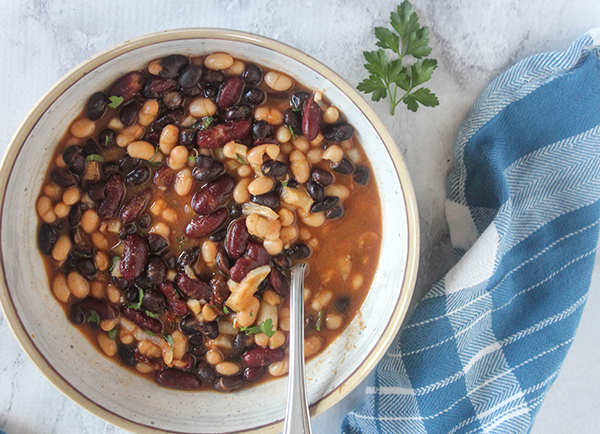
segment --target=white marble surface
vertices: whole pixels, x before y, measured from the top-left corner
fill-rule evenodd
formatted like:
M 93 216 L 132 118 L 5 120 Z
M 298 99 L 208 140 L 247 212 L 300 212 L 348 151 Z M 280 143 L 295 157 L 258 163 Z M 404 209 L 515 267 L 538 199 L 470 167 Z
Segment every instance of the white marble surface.
M 361 51 L 373 49 L 372 27 L 385 24 L 396 0 L 365 2 L 360 0 L 306 1 L 279 0 L 261 1 L 150 1 L 0 0 L 0 82 L 2 133 L 0 137 L 0 152 L 4 152 L 11 136 L 26 113 L 42 94 L 68 70 L 97 52 L 129 38 L 164 29 L 201 26 L 234 28 L 263 34 L 295 46 L 320 60 L 354 84 L 363 78 Z M 422 237 L 421 268 L 417 288 L 420 295 L 453 263 L 447 227 L 443 213 L 445 178 L 451 166 L 451 150 L 460 122 L 487 83 L 500 72 L 518 60 L 540 51 L 565 49 L 570 42 L 591 28 L 600 25 L 600 3 L 595 0 L 451 0 L 413 0 L 419 13 L 432 28 L 432 45 L 440 66 L 430 86 L 442 100 L 439 108 L 420 110 L 416 115 L 402 110 L 393 119 L 384 103 L 372 104 L 399 144 L 411 172 L 419 204 Z M 122 432 L 83 410 L 60 393 L 41 375 L 18 346 L 4 318 L 0 314 L 0 428 L 8 433 L 113 433 Z M 596 270 L 587 307 L 576 339 L 559 376 L 541 409 L 533 433 L 599 432 L 600 374 L 595 362 L 600 355 L 600 317 L 596 313 L 600 308 L 600 270 Z M 338 432 L 343 415 L 361 402 L 364 384 L 345 400 L 313 421 L 315 434 Z

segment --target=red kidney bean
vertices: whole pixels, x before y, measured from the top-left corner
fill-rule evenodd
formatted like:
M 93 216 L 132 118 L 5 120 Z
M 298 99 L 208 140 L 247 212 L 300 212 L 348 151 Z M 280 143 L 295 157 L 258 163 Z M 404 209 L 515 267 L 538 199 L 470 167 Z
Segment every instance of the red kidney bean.
M 57 169 L 52 171 L 50 176 L 53 181 L 60 186 L 65 188 L 70 187 L 76 185 L 78 181 L 77 177 L 73 174 L 61 169 Z
M 161 371 L 168 368 L 167 367 L 162 358 L 150 358 L 146 356 L 141 354 L 140 352 L 136 351 L 135 356 L 136 361 L 143 363 L 149 366 L 157 371 Z
M 208 283 L 202 280 L 189 277 L 186 273 L 178 273 L 175 278 L 175 282 L 180 291 L 188 297 L 199 300 L 209 301 L 212 293 L 210 286 Z
M 254 382 L 258 380 L 263 377 L 267 370 L 267 368 L 265 367 L 248 367 L 243 371 L 243 376 L 246 382 Z
M 159 285 L 165 281 L 167 272 L 167 267 L 165 261 L 158 256 L 154 255 L 149 258 L 146 272 L 147 276 L 151 282 L 155 285 Z
M 164 370 L 155 372 L 155 377 L 158 383 L 162 386 L 170 388 L 188 390 L 201 389 L 202 383 L 194 373 L 173 368 L 168 368 Z
M 160 291 L 166 299 L 168 307 L 175 315 L 180 316 L 185 316 L 187 313 L 187 307 L 186 303 L 178 298 L 173 284 L 171 281 L 165 281 L 158 286 Z
M 98 205 L 97 212 L 101 220 L 110 220 L 115 216 L 120 206 L 125 193 L 125 188 L 121 174 L 114 174 L 107 180 L 105 191 L 105 199 Z
M 238 259 L 230 270 L 230 276 L 232 280 L 239 283 L 248 273 L 250 271 L 258 267 L 268 264 L 270 260 L 270 256 L 263 246 L 249 241 L 245 256 Z
M 335 196 L 328 196 L 318 202 L 314 202 L 310 209 L 310 213 L 314 213 L 326 211 L 332 208 L 338 204 L 339 198 Z
M 283 297 L 288 297 L 290 290 L 290 285 L 285 275 L 280 271 L 276 268 L 272 268 L 272 269 L 268 276 L 269 284 L 274 291 L 279 295 Z
M 189 57 L 179 54 L 173 54 L 165 57 L 161 59 L 160 64 L 162 68 L 159 73 L 160 76 L 166 78 L 172 78 L 177 76 L 190 62 Z
M 279 348 L 274 349 L 268 348 L 254 347 L 245 353 L 242 358 L 243 362 L 247 364 L 250 367 L 264 367 L 272 363 L 280 361 L 285 357 L 285 353 L 283 349 Z
M 163 325 L 161 321 L 157 319 L 148 316 L 138 311 L 125 306 L 122 306 L 121 310 L 124 316 L 131 321 L 141 328 L 145 331 L 147 330 L 157 334 L 161 333 L 163 330 Z
M 237 76 L 232 76 L 226 80 L 226 81 L 221 87 L 218 94 L 216 102 L 219 109 L 224 110 L 235 105 L 239 101 L 241 94 L 244 85 L 241 77 Z
M 176 174 L 172 169 L 167 166 L 160 166 L 156 171 L 153 178 L 153 181 L 157 188 L 161 190 L 166 190 L 172 185 L 175 178 Z
M 58 236 L 53 226 L 45 223 L 40 226 L 38 233 L 38 245 L 41 252 L 46 255 L 50 255 L 55 244 L 58 238 Z
M 126 75 L 117 81 L 110 89 L 108 93 L 109 96 L 119 96 L 123 98 L 123 103 L 126 103 L 131 100 L 139 93 L 142 88 L 142 84 L 144 77 L 142 73 L 135 71 Z
M 132 281 L 144 271 L 148 257 L 148 245 L 146 240 L 137 234 L 130 234 L 125 240 L 123 254 L 120 261 L 120 270 L 122 277 L 128 281 Z
M 217 273 L 211 278 L 210 283 L 212 293 L 210 303 L 211 305 L 216 306 L 221 310 L 224 303 L 231 293 L 227 284 L 224 276 Z
M 150 80 L 144 87 L 142 93 L 145 98 L 159 98 L 165 93 L 173 89 L 177 86 L 177 81 L 172 79 L 160 78 L 155 77 Z
M 319 168 L 313 168 L 311 175 L 312 180 L 322 187 L 325 187 L 333 183 L 334 179 L 331 173 L 323 169 Z
M 214 386 L 215 389 L 222 392 L 230 392 L 234 390 L 238 389 L 244 385 L 244 379 L 242 374 L 226 377 L 220 377 L 215 381 Z
M 302 119 L 302 131 L 305 138 L 310 141 L 315 139 L 319 133 L 321 125 L 322 111 L 319 105 L 315 102 L 314 97 L 311 97 L 305 101 L 304 104 Z
M 118 308 L 114 306 L 109 304 L 95 299 L 91 297 L 86 297 L 88 298 L 83 299 L 80 304 L 82 309 L 89 313 L 89 311 L 93 310 L 97 312 L 99 317 L 101 320 L 118 318 L 119 314 Z
M 216 259 L 216 263 L 220 271 L 227 276 L 229 276 L 229 271 L 232 265 L 230 259 L 225 251 L 225 249 L 221 246 L 217 253 Z
M 149 253 L 159 254 L 165 250 L 168 246 L 168 243 L 166 239 L 160 235 L 156 234 L 148 234 L 147 238 L 149 247 Z
M 135 350 L 132 348 L 128 346 L 123 344 L 119 344 L 118 347 L 118 352 L 119 356 L 125 365 L 130 366 L 134 366 L 136 363 Z
M 193 218 L 187 226 L 185 230 L 186 235 L 191 238 L 202 238 L 210 235 L 222 227 L 225 223 L 227 219 L 228 213 L 226 208 L 221 208 L 208 215 L 203 215 Z
M 342 174 L 352 174 L 354 171 L 354 164 L 348 159 L 344 157 L 341 161 L 333 166 L 333 169 L 338 172 Z
M 203 215 L 211 213 L 219 207 L 227 196 L 232 192 L 235 186 L 235 180 L 229 175 L 225 174 L 215 180 L 208 183 L 193 195 L 191 202 L 192 209 L 198 214 Z
M 102 117 L 106 111 L 108 102 L 108 98 L 104 92 L 95 92 L 89 99 L 87 105 L 87 115 L 90 120 L 96 121 Z
M 242 77 L 245 83 L 253 85 L 257 85 L 260 84 L 263 78 L 263 73 L 261 68 L 257 65 L 250 63 L 248 63 L 245 67 L 243 72 Z
M 120 214 L 120 218 L 123 223 L 127 224 L 135 221 L 142 213 L 146 208 L 151 197 L 151 191 L 148 187 L 132 196 L 125 204 L 121 210 Z
M 157 313 L 163 312 L 165 308 L 165 301 L 162 295 L 153 290 L 145 290 L 141 305 L 142 309 L 152 312 Z
M 198 148 L 216 148 L 224 146 L 228 142 L 232 140 L 241 140 L 246 138 L 251 133 L 252 123 L 250 120 L 243 120 L 226 122 L 225 124 L 221 124 L 211 128 L 198 132 L 196 138 Z
M 191 88 L 197 85 L 200 80 L 202 76 L 203 70 L 201 66 L 197 65 L 191 64 L 184 69 L 181 73 L 178 80 L 181 87 L 186 88 Z
M 370 178 L 370 173 L 369 169 L 365 166 L 360 165 L 356 167 L 356 168 L 353 175 L 353 180 L 358 184 L 363 186 L 367 184 Z
M 228 228 L 225 244 L 226 252 L 231 259 L 236 260 L 242 257 L 247 249 L 250 236 L 246 226 L 246 218 L 242 218 L 232 222 Z
M 197 261 L 200 255 L 200 247 L 195 247 L 189 248 L 183 251 L 179 256 L 177 260 L 177 265 L 179 269 L 184 270 L 185 266 L 189 266 L 193 267 L 193 266 Z

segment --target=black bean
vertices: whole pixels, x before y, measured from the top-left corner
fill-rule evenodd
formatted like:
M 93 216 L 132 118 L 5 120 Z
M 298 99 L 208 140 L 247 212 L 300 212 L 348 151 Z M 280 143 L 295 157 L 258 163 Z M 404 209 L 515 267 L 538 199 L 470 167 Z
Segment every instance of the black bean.
M 313 213 L 322 212 L 330 209 L 337 205 L 339 201 L 339 198 L 335 196 L 328 196 L 318 202 L 314 202 L 309 212 Z
M 304 259 L 308 258 L 311 254 L 311 250 L 309 246 L 305 244 L 301 243 L 300 243 L 292 245 L 287 251 L 286 251 L 288 255 L 293 257 L 297 259 Z
M 113 276 L 112 279 L 113 284 L 119 289 L 121 290 L 125 290 L 128 288 L 129 284 L 129 282 L 125 279 L 121 277 L 117 277 Z
M 83 323 L 85 321 L 86 317 L 85 313 L 83 309 L 79 303 L 74 303 L 71 307 L 69 316 L 71 321 L 74 325 L 79 325 Z
M 88 156 L 92 154 L 98 154 L 100 151 L 99 147 L 93 139 L 89 139 L 82 145 L 81 150 L 82 154 L 87 157 Z
M 183 103 L 183 95 L 179 92 L 175 91 L 171 91 L 166 93 L 163 97 L 163 102 L 166 107 L 170 109 L 174 109 L 180 107 Z
M 133 101 L 123 106 L 120 110 L 119 117 L 122 123 L 127 126 L 133 125 L 137 121 L 139 110 L 138 104 L 134 101 Z
M 136 363 L 135 350 L 127 345 L 119 344 L 118 347 L 118 352 L 119 356 L 125 365 L 130 366 L 135 366 Z
M 266 121 L 262 120 L 255 122 L 252 129 L 253 132 L 253 136 L 257 139 L 263 139 L 273 134 L 273 130 L 271 126 Z
M 230 392 L 234 390 L 238 389 L 244 385 L 244 379 L 242 374 L 228 377 L 221 377 L 216 380 L 214 384 L 214 388 L 222 392 Z
M 184 108 L 180 107 L 169 111 L 160 117 L 156 120 L 153 126 L 156 130 L 162 130 L 166 125 L 172 124 L 178 126 L 185 115 Z
M 328 140 L 340 142 L 351 138 L 354 132 L 354 129 L 349 123 L 342 121 L 332 124 L 328 124 L 323 128 L 323 132 L 324 138 Z
M 343 216 L 343 210 L 341 206 L 337 205 L 326 211 L 325 212 L 325 217 L 328 219 L 334 219 L 339 218 Z
M 295 93 L 291 96 L 290 103 L 295 110 L 298 111 L 302 111 L 303 106 L 305 101 L 310 95 L 308 92 L 304 91 L 300 91 Z
M 212 157 L 200 158 L 201 157 L 207 157 L 200 155 L 196 159 L 196 168 L 195 166 L 192 172 L 192 175 L 194 179 L 200 182 L 206 182 L 214 180 L 220 176 L 225 172 L 225 167 L 222 162 L 213 160 Z
M 124 225 L 123 225 L 120 231 L 119 230 L 119 235 L 120 239 L 124 239 L 128 237 L 129 235 L 134 234 L 137 232 L 137 227 L 135 223 L 129 223 Z
M 283 115 L 283 121 L 284 125 L 290 128 L 294 133 L 294 134 L 298 135 L 302 134 L 302 119 L 299 113 L 294 111 L 291 109 L 286 109 Z
M 152 281 L 148 276 L 146 272 L 142 272 L 139 276 L 136 277 L 133 281 L 134 286 L 141 288 L 145 291 L 147 290 L 151 290 L 152 289 L 154 285 Z
M 147 267 L 146 274 L 150 280 L 154 285 L 159 285 L 166 280 L 167 270 L 167 266 L 164 260 L 158 256 L 154 255 L 149 258 Z
M 179 268 L 183 269 L 187 266 L 193 266 L 197 261 L 200 255 L 200 247 L 193 247 L 185 250 L 180 254 L 177 260 L 177 264 Z
M 230 216 L 232 219 L 236 219 L 239 218 L 242 214 L 242 208 L 240 204 L 233 204 L 230 209 Z
M 201 332 L 200 331 L 199 323 L 194 316 L 190 314 L 181 319 L 179 326 L 180 329 L 184 334 L 191 335 Z
M 265 92 L 260 89 L 256 88 L 248 88 L 243 92 L 242 97 L 242 101 L 248 104 L 255 105 L 260 105 L 266 100 L 266 96 Z
M 263 78 L 263 72 L 261 68 L 257 65 L 249 63 L 245 67 L 242 76 L 243 79 L 246 84 L 255 85 L 260 84 Z
M 275 191 L 270 192 L 266 193 L 260 195 L 252 196 L 251 200 L 255 203 L 268 207 L 276 211 L 280 206 L 281 201 L 279 193 Z
M 207 353 L 207 348 L 203 345 L 190 345 L 192 344 L 188 345 L 188 352 L 193 355 L 197 357 L 201 357 Z
M 199 331 L 210 339 L 215 339 L 219 336 L 219 332 L 218 325 L 217 321 L 202 321 L 204 322 L 199 322 Z
M 165 307 L 165 301 L 162 295 L 156 291 L 152 290 L 145 290 L 141 305 L 142 309 L 155 313 L 160 313 L 164 311 Z
M 222 246 L 218 251 L 216 258 L 216 263 L 219 269 L 224 275 L 229 276 L 229 271 L 232 265 L 232 261 L 231 260 L 228 256 L 224 248 Z
M 87 105 L 87 115 L 90 120 L 96 121 L 102 117 L 105 113 L 107 109 L 108 99 L 104 92 L 95 92 L 89 99 Z
M 139 217 L 138 222 L 139 226 L 144 229 L 149 227 L 151 223 L 151 217 L 148 213 L 144 213 Z
M 235 337 L 233 341 L 233 350 L 234 354 L 238 355 L 238 356 L 243 354 L 248 348 L 247 342 L 248 340 L 248 336 L 247 334 L 242 332 L 243 333 L 238 333 Z
M 74 269 L 76 264 L 76 259 L 73 253 L 68 253 L 67 257 L 63 263 L 63 269 L 67 272 L 68 272 Z
M 202 76 L 201 80 L 207 83 L 214 84 L 220 84 L 224 82 L 226 78 L 225 74 L 222 71 L 209 69 L 205 69 L 203 72 L 203 76 Z M 216 97 L 216 93 L 215 96 L 213 97 Z
M 135 168 L 141 163 L 141 160 L 132 157 L 127 154 L 126 155 L 119 159 L 118 162 L 119 166 L 119 170 L 124 174 L 126 174 L 130 172 Z
M 333 183 L 334 179 L 332 174 L 326 170 L 319 168 L 314 168 L 311 173 L 311 177 L 315 182 L 323 187 L 325 187 Z
M 340 313 L 346 313 L 350 305 L 350 298 L 347 296 L 341 296 L 336 300 L 334 305 L 334 309 Z
M 181 129 L 178 136 L 179 144 L 186 147 L 189 147 L 195 143 L 195 139 L 197 131 L 198 130 L 190 129 Z
M 221 229 L 214 233 L 209 236 L 209 239 L 214 242 L 219 242 L 224 240 L 226 236 L 227 232 L 227 227 L 225 227 Z
M 58 238 L 58 236 L 53 226 L 45 223 L 40 226 L 38 234 L 38 245 L 41 252 L 46 255 L 50 255 L 55 244 Z
M 287 186 L 291 188 L 297 188 L 299 185 L 298 181 L 292 176 L 288 181 Z
M 147 238 L 149 247 L 149 253 L 160 254 L 168 247 L 168 243 L 166 239 L 160 235 L 156 234 L 149 234 Z
M 106 128 L 101 131 L 98 136 L 98 143 L 103 147 L 107 148 L 116 145 L 116 132 L 108 128 Z
M 227 109 L 224 114 L 224 118 L 231 121 L 235 120 L 248 119 L 253 116 L 253 109 L 248 105 L 243 104 L 241 105 L 235 106 Z
M 205 97 L 213 100 L 217 98 L 219 88 L 216 86 L 211 84 L 207 84 L 204 88 L 204 95 Z
M 202 94 L 204 90 L 200 84 L 199 84 L 189 87 L 181 87 L 181 90 L 184 95 L 188 97 L 196 97 Z
M 196 374 L 200 379 L 204 383 L 208 384 L 212 384 L 217 380 L 217 375 L 212 366 L 205 362 L 200 362 L 195 370 Z
M 356 167 L 356 168 L 353 175 L 353 180 L 357 183 L 361 185 L 366 185 L 368 182 L 370 178 L 370 173 L 369 169 L 365 166 L 360 165 Z
M 341 173 L 342 174 L 352 174 L 354 171 L 354 164 L 348 159 L 344 157 L 339 163 L 333 166 L 333 169 L 337 172 Z
M 94 280 L 97 274 L 96 268 L 92 259 L 88 258 L 82 258 L 78 260 L 76 265 L 81 275 L 89 281 Z
M 324 188 L 317 183 L 312 179 L 311 179 L 307 182 L 306 186 L 306 190 L 310 197 L 314 199 L 315 201 L 319 201 L 323 199 L 325 196 L 325 192 Z
M 182 88 L 192 88 L 198 84 L 202 76 L 203 71 L 202 67 L 198 65 L 190 64 L 182 71 L 179 77 L 178 82 Z
M 151 169 L 147 166 L 142 166 L 135 169 L 126 175 L 126 183 L 131 186 L 137 186 L 142 185 L 149 181 L 151 176 Z
M 124 294 L 126 299 L 129 303 L 135 304 L 139 303 L 139 289 L 133 286 L 126 290 Z
M 287 174 L 288 170 L 286 165 L 282 162 L 275 160 L 268 160 L 262 164 L 261 169 L 262 174 L 269 177 L 274 178 L 282 178 Z
M 62 155 L 64 162 L 69 166 L 69 170 L 77 175 L 81 175 L 85 171 L 86 163 L 86 159 L 82 152 L 80 147 L 76 145 L 66 148 Z
M 164 260 L 166 262 L 169 269 L 174 269 L 176 266 L 176 260 L 175 256 L 170 256 Z
M 102 173 L 104 177 L 108 177 L 113 174 L 117 173 L 120 171 L 120 167 L 118 163 L 114 162 L 107 162 L 102 165 Z M 106 184 L 103 182 L 99 183 L 102 184 Z
M 71 173 L 65 171 L 61 169 L 57 169 L 52 171 L 50 176 L 53 181 L 60 186 L 65 188 L 73 186 L 77 184 L 77 178 Z
M 160 64 L 162 68 L 158 75 L 164 78 L 173 78 L 177 76 L 189 63 L 189 58 L 185 56 L 178 54 L 175 54 L 164 57 L 161 61 Z

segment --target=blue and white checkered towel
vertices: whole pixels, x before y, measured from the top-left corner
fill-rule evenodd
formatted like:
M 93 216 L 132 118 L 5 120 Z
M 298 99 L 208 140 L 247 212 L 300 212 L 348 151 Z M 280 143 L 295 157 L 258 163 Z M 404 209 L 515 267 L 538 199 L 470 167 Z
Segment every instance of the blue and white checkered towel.
M 523 60 L 491 82 L 463 123 L 455 145 L 455 168 L 449 177 L 446 210 L 453 244 L 461 260 L 425 295 L 408 323 L 377 368 L 362 408 L 346 417 L 341 428 L 344 433 L 517 433 L 528 432 L 573 340 L 586 301 L 598 240 L 600 217 L 600 28 L 575 42 L 567 51 L 541 54 Z

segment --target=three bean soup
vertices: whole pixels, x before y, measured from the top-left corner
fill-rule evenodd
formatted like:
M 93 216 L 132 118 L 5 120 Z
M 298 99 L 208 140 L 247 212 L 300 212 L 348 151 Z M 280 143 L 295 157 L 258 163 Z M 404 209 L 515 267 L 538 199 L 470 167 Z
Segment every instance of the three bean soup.
M 310 266 L 305 289 L 305 351 L 308 358 L 324 350 L 350 323 L 362 303 L 375 274 L 381 241 L 381 216 L 378 192 L 367 157 L 354 135 L 354 130 L 336 107 L 329 104 L 321 92 L 307 89 L 284 74 L 216 52 L 201 58 L 175 54 L 150 62 L 145 71 L 130 71 L 108 89 L 91 94 L 84 112 L 73 121 L 58 147 L 37 201 L 39 249 L 43 255 L 52 292 L 72 322 L 106 355 L 132 370 L 153 377 L 162 386 L 183 389 L 211 389 L 228 392 L 269 377 L 285 375 L 288 371 L 287 348 L 289 325 L 289 272 L 293 263 L 308 262 Z

